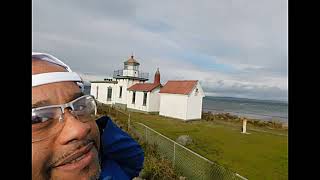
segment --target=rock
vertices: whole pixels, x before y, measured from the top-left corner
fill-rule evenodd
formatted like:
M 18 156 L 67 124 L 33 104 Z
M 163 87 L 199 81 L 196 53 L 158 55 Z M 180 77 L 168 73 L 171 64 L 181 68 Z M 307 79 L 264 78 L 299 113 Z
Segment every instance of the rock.
M 187 145 L 191 144 L 192 142 L 192 140 L 190 136 L 188 135 L 182 135 L 178 137 L 176 141 L 180 144 L 184 146 Z

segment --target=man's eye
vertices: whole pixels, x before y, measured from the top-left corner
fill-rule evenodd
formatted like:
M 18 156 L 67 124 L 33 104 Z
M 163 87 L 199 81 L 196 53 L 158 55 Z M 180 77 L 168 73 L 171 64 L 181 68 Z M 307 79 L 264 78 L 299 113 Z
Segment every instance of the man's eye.
M 32 117 L 32 124 L 42 123 L 48 121 L 52 119 L 53 118 L 46 117 L 34 116 L 36 117 Z
M 40 122 L 42 122 L 42 118 L 37 116 L 33 116 L 32 119 L 32 124 L 42 123 Z
M 85 109 L 87 107 L 84 105 L 79 105 L 77 109 L 75 110 L 80 111 L 81 111 Z
M 46 117 L 38 117 L 34 119 L 33 118 L 32 125 L 32 131 L 35 132 L 41 132 L 43 130 L 47 130 L 51 128 L 55 123 L 53 122 L 56 121 L 52 118 Z

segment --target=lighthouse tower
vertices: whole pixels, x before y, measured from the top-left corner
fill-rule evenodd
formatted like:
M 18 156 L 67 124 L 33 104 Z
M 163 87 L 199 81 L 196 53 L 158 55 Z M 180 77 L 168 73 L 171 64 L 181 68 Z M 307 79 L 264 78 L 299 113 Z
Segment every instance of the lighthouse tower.
M 127 88 L 137 83 L 143 83 L 148 80 L 149 73 L 144 73 L 139 71 L 139 67 L 140 63 L 135 59 L 133 55 L 131 55 L 131 57 L 123 63 L 123 69 L 118 70 L 114 71 L 113 78 L 117 81 L 117 85 L 115 89 L 115 103 L 124 105 L 127 104 L 127 98 L 128 93 Z
M 135 60 L 133 55 L 132 54 L 131 58 L 130 58 L 126 61 L 124 63 L 123 76 L 138 77 L 139 77 L 139 67 L 140 63 Z

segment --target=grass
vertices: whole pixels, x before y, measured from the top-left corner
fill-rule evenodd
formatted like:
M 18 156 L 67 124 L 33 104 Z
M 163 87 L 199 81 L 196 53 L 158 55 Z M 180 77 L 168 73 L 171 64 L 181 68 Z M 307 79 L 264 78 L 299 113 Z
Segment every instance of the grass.
M 131 113 L 131 117 L 135 121 L 141 122 L 150 127 L 174 140 L 181 135 L 189 135 L 192 139 L 194 143 L 187 147 L 209 159 L 231 169 L 243 176 L 249 179 L 288 179 L 288 140 L 286 136 L 279 136 L 262 132 L 250 131 L 250 128 L 246 131 L 252 134 L 240 134 L 240 128 L 219 123 L 203 121 L 185 122 L 171 118 L 163 117 L 156 115 L 151 115 L 139 113 Z
M 218 163 L 249 179 L 288 179 L 288 141 L 287 136 L 282 136 L 271 134 L 273 132 L 276 133 L 287 133 L 287 131 L 277 130 L 260 127 L 259 130 L 266 130 L 270 133 L 249 130 L 254 127 L 248 124 L 247 132 L 252 134 L 244 134 L 240 133 L 241 127 L 228 122 L 229 123 L 222 123 L 218 121 L 203 121 L 183 122 L 183 121 L 171 118 L 134 112 L 131 112 L 131 122 L 141 122 L 172 139 L 175 140 L 181 135 L 189 135 L 192 139 L 193 143 L 187 147 L 210 160 Z

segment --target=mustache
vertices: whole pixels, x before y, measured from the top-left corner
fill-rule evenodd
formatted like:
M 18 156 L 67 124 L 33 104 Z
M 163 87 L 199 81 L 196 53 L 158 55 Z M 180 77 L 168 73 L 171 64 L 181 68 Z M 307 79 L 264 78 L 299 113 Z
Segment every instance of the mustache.
M 75 144 L 74 145 L 71 149 L 65 152 L 61 155 L 60 155 L 56 158 L 51 161 L 48 166 L 50 170 L 51 169 L 52 169 L 56 163 L 57 163 L 63 160 L 81 148 L 88 145 L 88 144 L 93 143 L 94 147 L 98 150 L 97 144 L 95 140 L 91 138 L 88 139 L 80 141 Z

